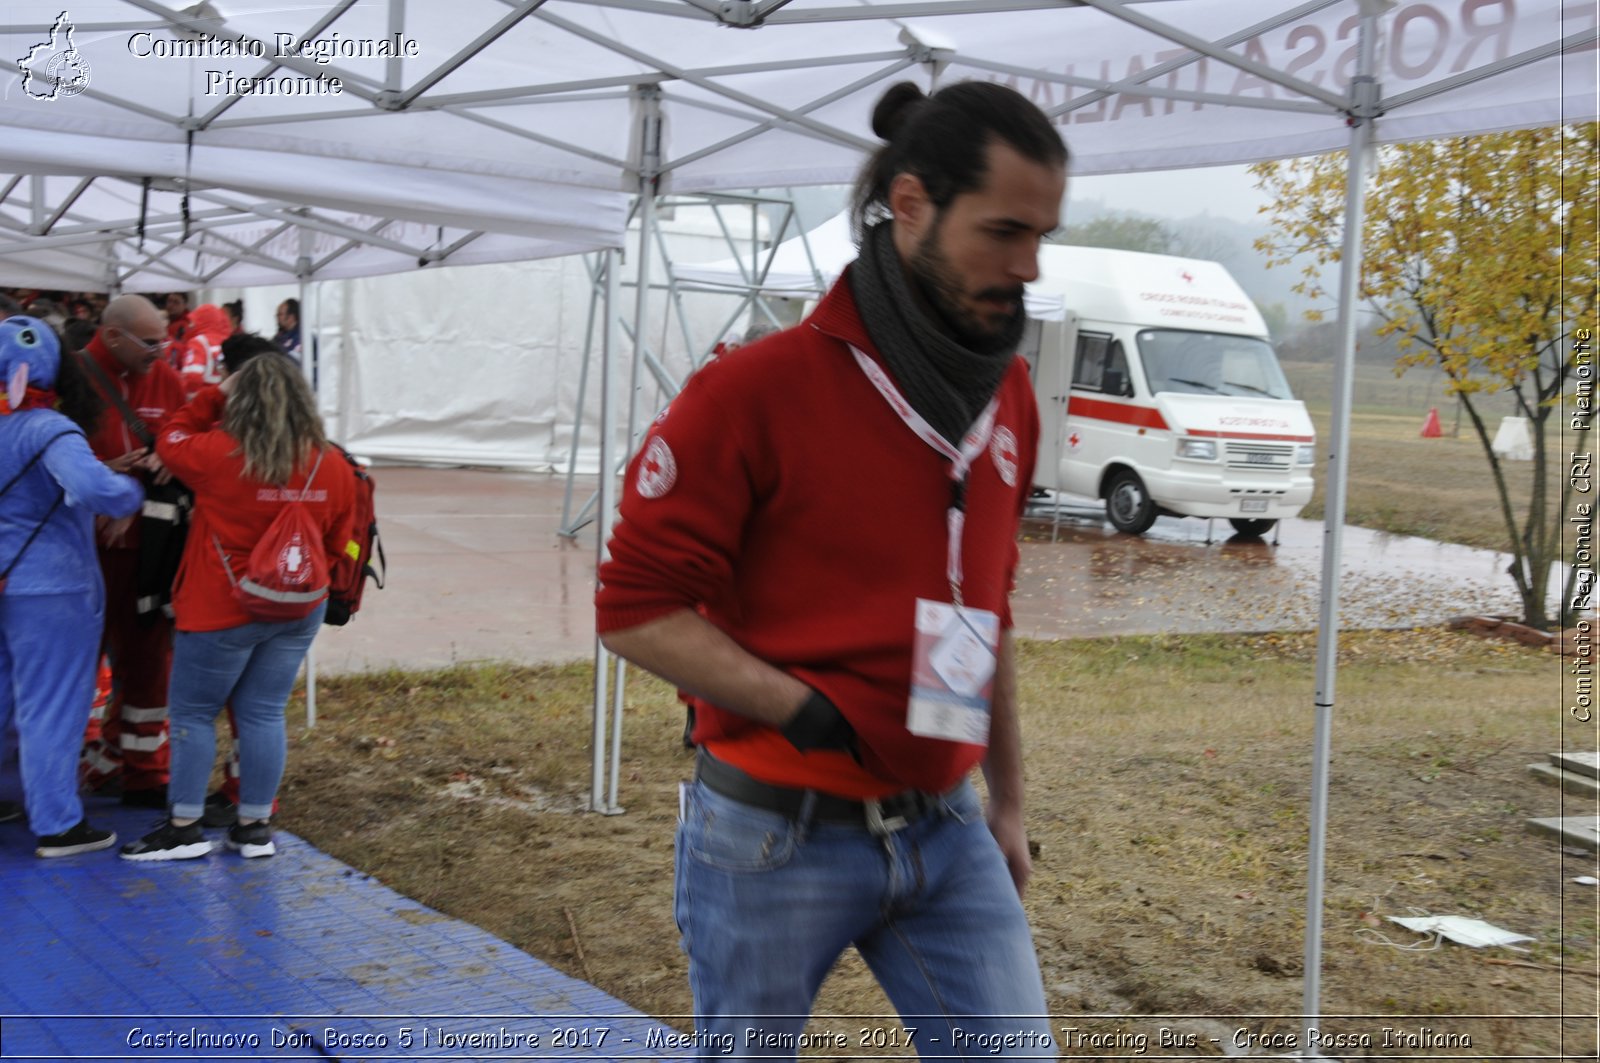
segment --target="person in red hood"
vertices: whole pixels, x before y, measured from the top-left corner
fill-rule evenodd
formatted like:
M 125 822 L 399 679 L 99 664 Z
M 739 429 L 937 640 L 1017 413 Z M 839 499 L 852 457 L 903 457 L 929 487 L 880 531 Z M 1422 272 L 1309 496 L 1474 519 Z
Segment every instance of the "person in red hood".
M 186 293 L 175 292 L 167 295 L 163 302 L 167 318 L 167 332 L 169 342 L 175 345 L 181 343 L 187 334 L 189 310 L 189 301 Z
M 92 787 L 121 782 L 123 802 L 140 807 L 165 808 L 169 767 L 167 690 L 172 648 L 172 620 L 158 612 L 142 621 L 138 616 L 137 587 L 140 530 L 138 523 L 114 541 L 100 541 L 98 553 L 106 590 L 103 650 L 111 660 L 114 694 L 99 738 L 84 745 L 84 778 Z M 117 472 L 141 473 L 147 482 L 171 477 L 151 449 L 156 431 L 185 403 L 182 382 L 166 359 L 168 342 L 162 313 L 142 295 L 122 295 L 107 305 L 101 325 L 85 349 L 85 375 L 105 403 L 89 443 L 96 456 Z M 141 423 L 133 425 L 118 407 L 118 398 Z M 140 437 L 140 424 L 150 440 Z
M 173 366 L 179 373 L 186 397 L 191 397 L 205 386 L 217 384 L 222 379 L 220 361 L 221 343 L 236 331 L 232 319 L 222 307 L 205 303 L 189 312 L 183 338 L 174 344 L 171 356 Z

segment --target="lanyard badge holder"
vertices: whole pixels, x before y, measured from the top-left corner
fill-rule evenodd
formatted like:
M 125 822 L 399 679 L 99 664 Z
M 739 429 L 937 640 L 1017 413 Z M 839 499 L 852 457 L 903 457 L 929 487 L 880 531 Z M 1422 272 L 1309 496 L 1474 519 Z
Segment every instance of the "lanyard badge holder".
M 944 439 L 906 401 L 882 367 L 854 346 L 850 347 L 858 365 L 892 409 L 917 436 L 950 461 L 951 502 L 947 510 L 947 575 L 952 593 L 949 603 L 921 598 L 915 602 L 912 678 L 907 714 L 907 729 L 915 735 L 978 745 L 987 745 L 1000 633 L 999 616 L 993 611 L 966 607 L 962 597 L 962 541 L 964 531 L 967 481 L 973 461 L 984 451 L 993 432 L 999 402 L 998 395 L 991 400 L 957 448 Z

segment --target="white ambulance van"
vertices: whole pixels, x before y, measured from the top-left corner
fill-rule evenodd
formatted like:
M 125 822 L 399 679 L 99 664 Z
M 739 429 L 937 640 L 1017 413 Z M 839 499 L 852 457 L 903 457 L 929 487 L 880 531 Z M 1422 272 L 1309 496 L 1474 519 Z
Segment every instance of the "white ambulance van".
M 1160 514 L 1226 518 L 1239 534 L 1260 536 L 1307 504 L 1313 491 L 1314 432 L 1304 404 L 1292 398 L 1259 311 L 1219 263 L 1108 249 L 1046 245 L 1040 250 L 1040 277 L 1025 293 L 1030 322 L 1021 351 L 1032 369 L 1042 425 L 1034 486 L 1104 500 L 1107 517 L 1119 531 L 1144 533 Z

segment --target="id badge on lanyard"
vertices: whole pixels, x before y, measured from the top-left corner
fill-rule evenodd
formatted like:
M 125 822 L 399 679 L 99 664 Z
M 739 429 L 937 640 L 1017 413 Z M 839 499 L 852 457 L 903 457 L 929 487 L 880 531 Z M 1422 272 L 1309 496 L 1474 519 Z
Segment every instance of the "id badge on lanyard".
M 996 394 L 956 448 L 943 438 L 906 401 L 882 367 L 854 346 L 850 347 L 858 365 L 894 411 L 917 436 L 950 461 L 951 502 L 947 510 L 947 574 L 951 590 L 950 602 L 917 598 L 914 615 L 912 684 L 907 709 L 907 729 L 916 735 L 985 746 L 987 742 L 1000 633 L 999 616 L 993 611 L 966 607 L 962 598 L 962 541 L 964 532 L 966 483 L 974 459 L 984 451 L 993 432 L 999 401 Z

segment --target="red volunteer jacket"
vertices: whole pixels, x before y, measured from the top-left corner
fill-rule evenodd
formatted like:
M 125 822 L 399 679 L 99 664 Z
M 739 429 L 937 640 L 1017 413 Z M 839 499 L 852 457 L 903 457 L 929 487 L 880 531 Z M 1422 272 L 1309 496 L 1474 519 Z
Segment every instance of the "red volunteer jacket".
M 158 434 L 165 421 L 185 403 L 185 394 L 178 374 L 164 361 L 157 360 L 142 377 L 125 369 L 104 344 L 101 334 L 97 332 L 86 348 L 86 352 L 104 372 L 130 407 L 148 426 L 152 434 Z M 144 446 L 134 434 L 102 385 L 98 375 L 90 371 L 86 375 L 105 401 L 105 408 L 90 439 L 91 450 L 103 461 L 108 461 Z
M 157 453 L 171 470 L 196 493 L 195 513 L 173 592 L 175 627 L 183 631 L 211 631 L 248 624 L 253 619 L 237 604 L 212 535 L 233 560 L 236 575 L 286 500 L 301 497 L 324 534 L 324 547 L 331 561 L 354 537 L 355 479 L 347 463 L 334 452 L 325 457 L 308 491 L 305 487 L 309 464 L 281 488 L 243 475 L 243 457 L 237 441 L 218 426 L 227 399 L 218 387 L 206 387 L 172 416 L 157 439 Z
M 182 337 L 174 342 L 170 357 L 181 379 L 186 396 L 192 396 L 205 386 L 219 383 L 221 379 L 221 345 L 234 331 L 231 319 L 221 307 L 211 304 L 203 304 L 185 315 Z
M 128 405 L 145 423 L 152 434 L 158 434 L 168 418 L 184 404 L 185 396 L 180 377 L 165 361 L 157 360 L 145 375 L 136 375 L 125 369 L 104 344 L 101 333 L 97 331 L 84 351 L 99 366 Z M 111 399 L 98 374 L 86 371 L 91 384 L 104 401 L 105 407 L 89 440 L 94 454 L 103 461 L 108 461 L 144 446 Z M 136 550 L 140 541 L 139 521 L 135 521 L 115 547 L 99 544 L 99 550 Z
M 906 728 L 916 599 L 948 600 L 946 517 L 951 498 L 949 463 L 911 430 L 880 395 L 850 352 L 851 344 L 881 363 L 856 309 L 846 275 L 802 325 L 725 355 L 701 368 L 652 428 L 628 470 L 620 512 L 595 602 L 600 632 L 630 628 L 677 610 L 697 608 L 748 651 L 825 693 L 848 718 L 862 739 L 864 768 L 842 753 L 799 754 L 774 730 L 697 700 L 697 738 L 713 753 L 765 781 L 859 797 L 879 796 L 907 787 L 940 791 L 957 783 L 984 755 L 983 747 L 914 736 Z M 1019 556 L 1015 536 L 1028 493 L 1039 431 L 1036 404 L 1024 364 L 1017 358 L 1000 384 L 998 416 L 988 449 L 974 462 L 967 490 L 963 595 L 968 606 L 995 611 L 1010 628 L 1009 597 Z

